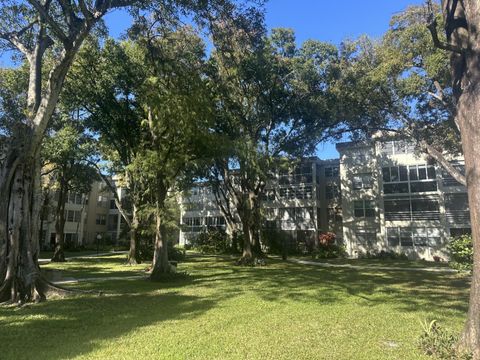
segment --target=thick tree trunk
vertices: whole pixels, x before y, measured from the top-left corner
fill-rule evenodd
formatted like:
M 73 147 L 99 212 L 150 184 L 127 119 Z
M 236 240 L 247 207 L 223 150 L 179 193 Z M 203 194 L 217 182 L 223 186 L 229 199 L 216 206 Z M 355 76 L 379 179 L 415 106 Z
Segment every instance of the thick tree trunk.
M 21 156 L 29 152 L 19 151 L 19 148 L 13 148 L 7 153 L 0 178 L 0 243 L 2 247 L 0 273 L 1 278 L 0 297 L 0 302 L 26 302 L 34 299 L 41 300 L 45 298 L 45 292 L 47 285 L 41 277 L 38 265 L 38 253 L 39 249 L 38 238 L 38 223 L 40 207 L 34 205 L 35 201 L 41 204 L 38 198 L 40 190 L 39 183 L 40 172 L 39 163 L 36 158 Z
M 468 313 L 467 319 L 460 343 L 461 349 L 474 351 L 474 359 L 480 359 L 480 48 L 476 56 L 466 57 L 468 72 L 465 76 L 462 94 L 459 98 L 457 105 L 457 119 L 460 125 L 462 137 L 462 143 L 465 160 L 465 165 L 471 221 L 474 252 L 474 265 L 473 270 Z
M 137 204 L 133 204 L 132 213 L 132 219 L 130 229 L 130 246 L 127 260 L 127 264 L 132 265 L 142 263 L 139 255 L 138 242 L 138 226 L 139 228 L 138 209 L 136 205 Z
M 55 248 L 54 253 L 51 260 L 53 262 L 65 262 L 66 260 L 64 250 L 64 239 L 65 215 L 65 206 L 67 199 L 67 187 L 64 181 L 62 179 L 60 182 L 59 196 L 56 210 L 55 233 Z
M 241 258 L 237 261 L 237 265 L 245 265 L 249 266 L 254 264 L 254 257 L 252 249 L 252 239 L 253 235 L 251 221 L 250 217 L 244 213 L 240 216 L 242 220 L 243 234 L 243 249 Z
M 459 344 L 459 349 L 473 352 L 473 360 L 480 360 L 480 29 L 480 3 L 476 0 L 452 1 L 442 0 L 442 8 L 445 21 L 445 27 L 448 45 L 436 45 L 451 51 L 451 66 L 452 88 L 456 104 L 456 115 L 455 122 L 459 125 L 465 162 L 466 179 L 471 219 L 474 259 L 470 297 L 467 319 Z
M 173 269 L 168 260 L 168 253 L 167 240 L 163 236 L 161 227 L 162 225 L 161 211 L 158 206 L 155 217 L 156 222 L 155 233 L 155 243 L 154 254 L 150 279 L 154 281 L 158 281 L 162 279 L 162 275 L 174 272 Z

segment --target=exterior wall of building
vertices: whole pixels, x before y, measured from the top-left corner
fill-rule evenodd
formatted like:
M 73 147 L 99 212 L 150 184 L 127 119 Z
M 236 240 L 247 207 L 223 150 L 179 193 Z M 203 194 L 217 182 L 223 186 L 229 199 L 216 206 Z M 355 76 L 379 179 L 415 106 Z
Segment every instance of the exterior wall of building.
M 83 194 L 69 193 L 68 200 L 65 207 L 66 220 L 64 229 L 66 246 L 71 247 L 93 245 L 97 243 L 97 236 L 100 235 L 102 243 L 109 242 L 114 243 L 118 241 L 118 237 L 122 232 L 123 219 L 114 205 L 113 196 L 106 188 L 102 182 L 93 182 L 91 190 L 89 194 Z M 42 223 L 42 233 L 41 246 L 46 249 L 53 248 L 55 239 L 55 214 L 56 200 L 54 192 L 51 196 L 52 200 L 49 206 L 49 210 L 47 218 Z M 121 200 L 125 195 L 125 189 L 118 188 L 117 190 Z
M 226 230 L 226 223 L 221 211 L 216 202 L 215 197 L 210 187 L 200 184 L 198 184 L 183 195 L 180 200 L 180 220 L 181 228 L 179 238 L 179 245 L 182 246 L 191 243 L 192 239 L 196 237 L 201 232 L 212 226 Z
M 432 260 L 436 257 L 447 259 L 446 247 L 449 236 L 462 232 L 469 232 L 469 217 L 466 196 L 466 189 L 455 182 L 437 165 L 430 163 L 426 157 L 415 152 L 414 147 L 403 141 L 374 142 L 337 144 L 340 155 L 340 169 L 342 189 L 342 207 L 344 211 L 343 234 L 348 254 L 353 257 L 370 252 L 391 251 L 405 254 L 412 258 Z M 453 159 L 461 168 L 461 159 Z
M 277 173 L 274 178 L 267 184 L 262 201 L 265 220 L 264 229 L 279 230 L 289 235 L 291 240 L 300 249 L 315 243 L 319 233 L 323 231 L 332 231 L 337 233 L 338 237 L 342 238 L 340 191 L 339 160 L 322 161 L 316 158 L 303 160 L 298 166 L 293 166 L 290 170 Z M 221 227 L 225 228 L 223 217 L 211 189 L 207 186 L 197 186 L 186 193 L 181 202 L 181 219 L 182 229 L 180 233 L 180 245 L 184 245 L 191 239 L 207 228 L 212 221 L 217 224 L 221 220 Z

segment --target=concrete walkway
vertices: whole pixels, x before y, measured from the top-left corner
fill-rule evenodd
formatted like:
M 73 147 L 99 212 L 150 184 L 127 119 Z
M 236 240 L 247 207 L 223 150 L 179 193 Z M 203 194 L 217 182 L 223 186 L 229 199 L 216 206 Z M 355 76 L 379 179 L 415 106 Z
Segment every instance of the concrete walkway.
M 346 264 L 335 264 L 304 260 L 296 259 L 288 259 L 289 262 L 299 264 L 316 266 L 328 268 L 340 268 L 358 270 L 373 270 L 404 271 L 421 272 L 444 273 L 457 273 L 457 270 L 449 268 L 432 267 L 422 268 L 397 267 L 381 266 L 358 265 Z
M 109 251 L 111 252 L 97 253 L 99 254 L 82 255 L 76 256 L 66 257 L 66 260 L 82 259 L 100 257 L 110 255 L 128 254 L 128 251 Z M 42 265 L 47 264 L 51 262 L 51 259 L 47 259 L 43 258 L 45 259 L 38 259 L 39 264 Z
M 66 279 L 58 281 L 53 281 L 52 283 L 56 285 L 63 285 L 76 284 L 80 282 L 98 282 L 114 280 L 126 280 L 143 279 L 141 278 L 147 279 L 148 277 L 144 275 L 135 275 L 133 276 L 125 276 L 107 277 L 89 278 L 85 278 L 73 279 L 75 278 Z

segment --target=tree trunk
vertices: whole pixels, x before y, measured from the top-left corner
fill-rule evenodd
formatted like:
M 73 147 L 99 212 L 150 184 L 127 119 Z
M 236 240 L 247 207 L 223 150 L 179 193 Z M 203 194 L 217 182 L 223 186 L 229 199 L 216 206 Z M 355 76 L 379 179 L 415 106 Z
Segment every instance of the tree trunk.
M 55 233 L 55 250 L 51 260 L 53 262 L 65 262 L 66 260 L 64 250 L 64 230 L 66 218 L 65 217 L 65 205 L 67 201 L 67 187 L 63 178 L 60 182 L 59 196 L 56 210 Z
M 155 217 L 156 222 L 155 233 L 155 244 L 153 261 L 152 266 L 152 271 L 150 276 L 150 280 L 157 281 L 161 280 L 162 275 L 166 274 L 171 273 L 173 269 L 168 260 L 168 255 L 167 240 L 163 236 L 161 226 L 162 222 L 161 213 L 161 209 L 157 206 Z
M 127 260 L 127 264 L 131 265 L 140 264 L 141 260 L 139 255 L 138 242 L 138 225 L 139 227 L 138 210 L 136 204 L 133 204 L 132 215 L 132 219 L 130 229 L 130 246 Z
M 465 165 L 472 232 L 474 257 L 474 263 L 470 293 L 469 307 L 467 319 L 461 339 L 460 344 L 460 348 L 464 350 L 470 350 L 474 352 L 474 359 L 480 359 L 480 47 L 474 56 L 466 56 L 467 68 L 470 70 L 464 75 L 462 95 L 459 98 L 457 104 L 457 120 L 460 125 L 463 150 L 465 158 Z
M 252 265 L 254 260 L 252 249 L 252 228 L 249 219 L 244 213 L 242 217 L 243 235 L 243 249 L 241 258 L 237 262 L 238 265 Z
M 38 223 L 40 207 L 39 195 L 40 189 L 40 170 L 39 163 L 35 157 L 27 157 L 28 151 L 24 151 L 22 146 L 13 146 L 7 153 L 1 170 L 0 183 L 0 242 L 2 250 L 0 261 L 0 274 L 1 278 L 0 297 L 0 302 L 22 302 L 44 299 L 47 285 L 41 277 L 38 265 L 38 253 L 39 249 L 38 238 Z
M 466 178 L 471 219 L 474 259 L 468 314 L 466 323 L 458 345 L 460 350 L 473 352 L 473 360 L 480 360 L 480 29 L 480 5 L 478 0 L 450 1 L 442 0 L 442 8 L 445 21 L 446 36 L 448 44 L 444 48 L 451 51 L 450 60 L 451 64 L 452 90 L 456 103 L 456 116 L 455 121 L 459 125 L 465 162 Z

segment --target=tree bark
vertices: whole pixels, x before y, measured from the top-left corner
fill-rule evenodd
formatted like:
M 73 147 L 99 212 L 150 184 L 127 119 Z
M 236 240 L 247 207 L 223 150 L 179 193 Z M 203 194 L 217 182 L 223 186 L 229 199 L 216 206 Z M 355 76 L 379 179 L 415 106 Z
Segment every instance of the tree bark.
M 33 156 L 25 156 L 30 152 L 25 150 L 21 141 L 19 146 L 12 146 L 7 153 L 2 169 L 0 179 L 0 197 L 1 201 L 0 212 L 0 242 L 3 246 L 0 270 L 1 279 L 0 296 L 0 302 L 24 302 L 34 300 L 41 300 L 45 298 L 45 286 L 44 281 L 40 275 L 38 264 L 38 230 L 39 206 L 34 203 L 36 201 L 41 204 L 38 198 L 40 170 L 38 160 Z
M 47 292 L 55 288 L 41 276 L 38 264 L 39 240 L 38 236 L 41 201 L 40 178 L 41 174 L 39 150 L 46 130 L 58 101 L 65 77 L 81 44 L 90 31 L 96 20 L 80 23 L 68 47 L 58 53 L 58 61 L 49 74 L 45 89 L 38 89 L 42 82 L 37 78 L 41 72 L 43 53 L 37 53 L 38 57 L 29 62 L 31 76 L 28 90 L 27 109 L 28 124 L 23 124 L 19 121 L 3 151 L 4 156 L 0 161 L 0 244 L 3 249 L 0 260 L 0 302 L 22 302 L 45 299 Z M 31 60 L 34 55 L 22 46 L 18 48 Z
M 167 195 L 167 189 L 163 185 L 159 185 L 156 196 L 155 221 L 155 237 L 154 254 L 152 264 L 152 271 L 150 277 L 151 280 L 158 281 L 162 279 L 162 275 L 174 272 L 174 270 L 170 264 L 168 258 L 168 252 L 167 239 L 164 238 L 162 231 L 162 212 L 164 207 L 164 203 Z
M 64 180 L 62 179 L 60 182 L 59 196 L 56 211 L 55 232 L 55 248 L 54 253 L 51 260 L 53 262 L 65 262 L 66 260 L 64 250 L 64 228 L 66 219 L 65 216 L 65 205 L 67 201 L 67 193 L 68 189 Z
M 465 55 L 464 65 L 467 70 L 463 72 L 461 83 L 462 92 L 457 101 L 457 119 L 461 131 L 463 152 L 465 157 L 465 166 L 472 232 L 474 257 L 473 271 L 467 319 L 459 345 L 461 349 L 473 351 L 475 360 L 480 359 L 480 42 L 480 34 L 476 34 L 475 38 L 469 40 L 473 42 Z M 476 25 L 480 26 L 480 14 L 478 14 Z M 480 11 L 478 7 L 476 12 Z
M 140 264 L 141 260 L 139 255 L 138 242 L 138 232 L 139 222 L 138 213 L 138 209 L 135 203 L 132 206 L 132 219 L 130 227 L 130 246 L 128 255 L 127 260 L 127 264 L 131 265 Z
M 459 125 L 465 162 L 466 179 L 471 219 L 474 259 L 468 314 L 466 323 L 458 345 L 460 350 L 473 352 L 473 360 L 480 360 L 480 3 L 476 0 L 442 0 L 442 7 L 448 44 L 451 51 L 451 64 L 452 88 L 456 106 L 456 116 L 455 121 Z M 435 31 L 431 30 L 433 36 Z

